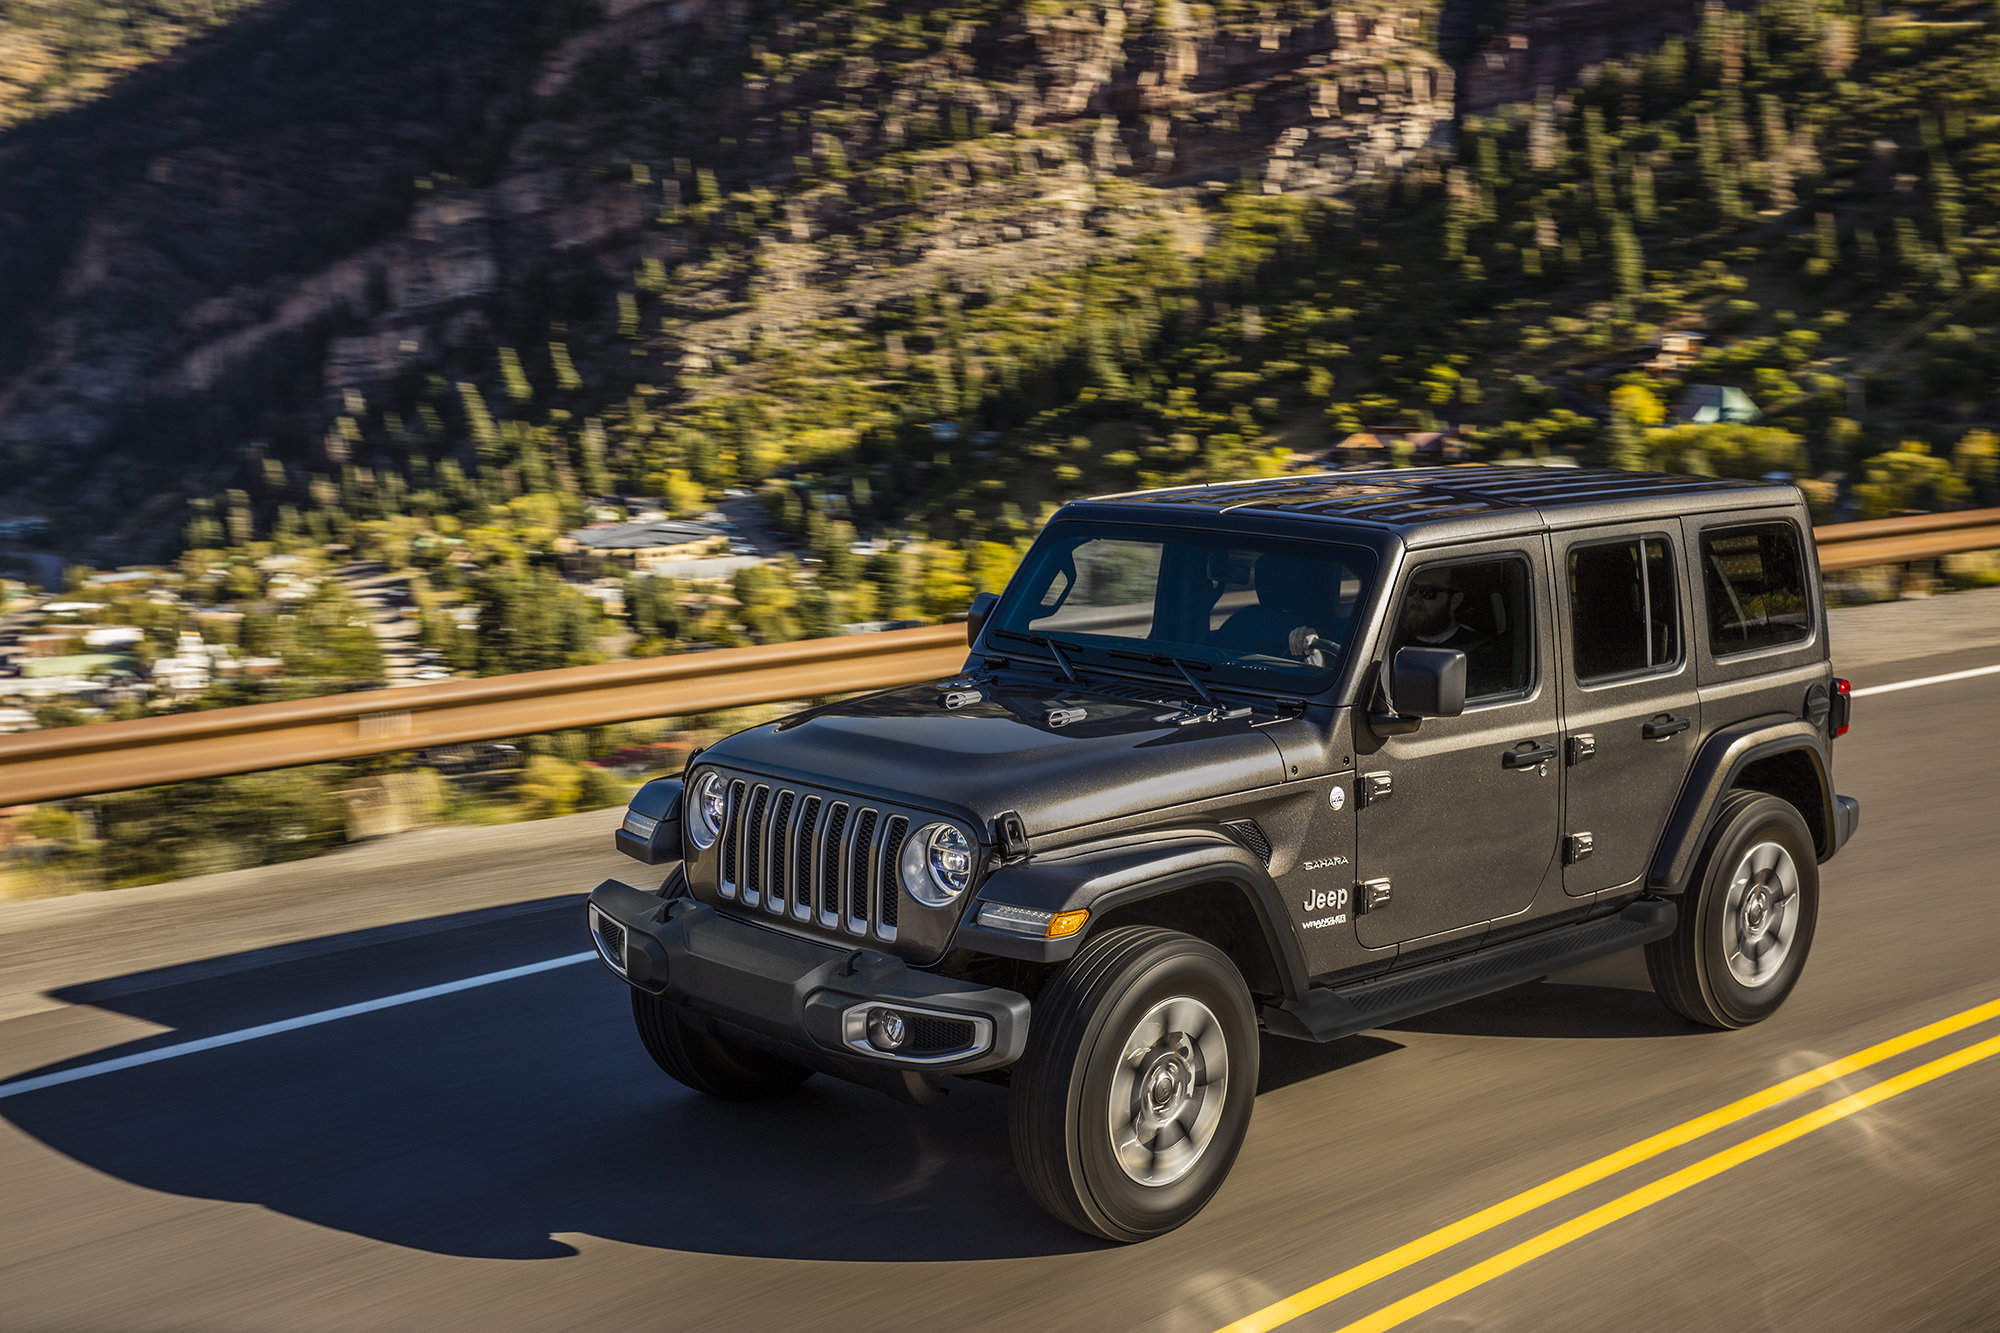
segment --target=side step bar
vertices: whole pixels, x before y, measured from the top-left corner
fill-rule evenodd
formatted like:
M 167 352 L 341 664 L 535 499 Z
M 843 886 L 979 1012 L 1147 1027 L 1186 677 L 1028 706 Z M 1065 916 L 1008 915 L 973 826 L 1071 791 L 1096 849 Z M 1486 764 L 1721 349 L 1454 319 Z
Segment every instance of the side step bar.
M 1264 1029 L 1276 1035 L 1316 1042 L 1328 1042 L 1537 979 L 1553 972 L 1665 937 L 1674 930 L 1676 905 L 1662 899 L 1630 903 L 1620 914 L 1559 928 L 1463 956 L 1335 989 L 1315 988 L 1299 999 L 1267 1006 L 1261 1011 Z

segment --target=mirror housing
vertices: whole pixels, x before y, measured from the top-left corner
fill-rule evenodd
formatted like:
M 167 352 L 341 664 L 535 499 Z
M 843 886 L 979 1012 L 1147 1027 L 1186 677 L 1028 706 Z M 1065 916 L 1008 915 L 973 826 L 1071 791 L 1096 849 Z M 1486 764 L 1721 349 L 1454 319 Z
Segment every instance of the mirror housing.
M 975 595 L 968 610 L 966 623 L 968 647 L 976 643 L 987 619 L 998 603 L 999 597 L 995 594 L 988 592 L 982 592 Z
M 682 859 L 682 811 L 684 780 L 679 777 L 652 780 L 641 787 L 630 802 L 625 819 L 615 834 L 615 845 L 620 852 L 646 865 L 655 865 Z
M 1396 714 L 1408 717 L 1455 717 L 1462 714 L 1465 708 L 1467 660 L 1464 650 L 1454 648 L 1404 647 L 1396 653 L 1390 668 L 1390 703 Z

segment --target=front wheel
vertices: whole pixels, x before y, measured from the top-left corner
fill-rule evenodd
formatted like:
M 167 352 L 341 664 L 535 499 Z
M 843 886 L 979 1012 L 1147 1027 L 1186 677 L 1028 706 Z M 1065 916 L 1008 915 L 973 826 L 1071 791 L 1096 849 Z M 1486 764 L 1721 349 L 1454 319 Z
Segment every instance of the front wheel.
M 1152 927 L 1125 927 L 1092 939 L 1038 996 L 1027 1050 L 1012 1072 L 1009 1111 L 1010 1138 L 1017 1169 L 1037 1203 L 1059 1219 L 1088 1234 L 1125 1243 L 1169 1232 L 1193 1217 L 1222 1185 L 1247 1131 L 1258 1078 L 1259 1046 L 1253 1003 L 1235 964 L 1213 947 L 1186 934 Z
M 1672 1010 L 1697 1023 L 1716 1028 L 1741 1028 L 1769 1018 L 1786 999 L 1800 975 L 1814 935 L 1818 905 L 1817 859 L 1811 834 L 1796 808 L 1780 797 L 1741 790 L 1726 798 L 1693 884 L 1682 899 L 1674 934 L 1646 946 L 1647 967 L 1657 994 Z

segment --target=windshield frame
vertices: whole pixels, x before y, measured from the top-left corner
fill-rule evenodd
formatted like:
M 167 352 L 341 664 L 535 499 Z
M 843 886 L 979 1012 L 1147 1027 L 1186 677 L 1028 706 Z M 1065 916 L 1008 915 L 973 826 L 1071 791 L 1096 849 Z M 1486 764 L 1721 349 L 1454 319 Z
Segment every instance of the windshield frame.
M 1373 603 L 1385 561 L 1382 553 L 1356 533 L 1279 531 L 1261 524 L 1148 522 L 1121 515 L 1058 515 L 1041 532 L 984 622 L 976 650 L 991 657 L 1045 663 L 1060 675 L 1062 668 L 1042 639 L 1059 642 L 1086 683 L 1092 674 L 1144 680 L 1192 698 L 1188 683 L 1173 665 L 1142 661 L 1140 655 L 1177 658 L 1198 670 L 1202 684 L 1219 693 L 1282 700 L 1325 700 L 1346 679 L 1371 626 Z M 1328 557 L 1340 561 L 1360 584 L 1346 618 L 1344 637 L 1325 668 L 1291 668 L 1208 658 L 1199 654 L 1200 645 L 1175 641 L 1017 628 L 1009 624 L 1026 593 L 1026 578 L 1054 543 L 1078 544 L 1097 536 L 1165 546 L 1175 543 L 1295 550 L 1302 544 L 1326 548 Z

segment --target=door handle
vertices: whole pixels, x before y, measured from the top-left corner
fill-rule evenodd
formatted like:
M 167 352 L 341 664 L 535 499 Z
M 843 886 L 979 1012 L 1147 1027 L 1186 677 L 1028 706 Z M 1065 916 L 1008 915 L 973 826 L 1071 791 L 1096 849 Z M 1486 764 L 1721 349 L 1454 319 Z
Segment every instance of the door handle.
M 1687 717 L 1670 717 L 1664 719 L 1645 722 L 1642 728 L 1642 738 L 1649 740 L 1660 740 L 1689 729 L 1692 723 Z
M 1555 745 L 1540 745 L 1531 741 L 1522 743 L 1514 749 L 1502 752 L 1503 768 L 1521 768 L 1536 767 L 1556 756 L 1557 752 Z

